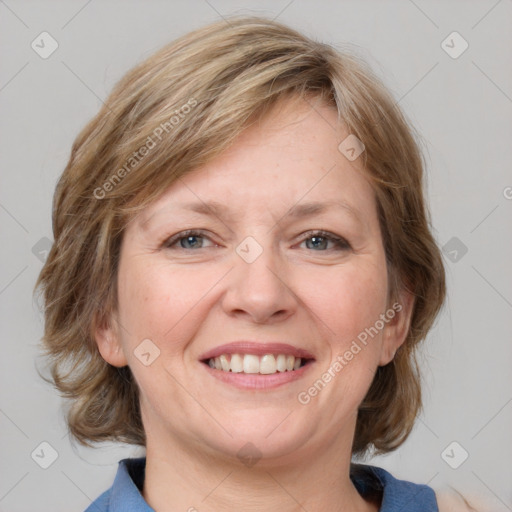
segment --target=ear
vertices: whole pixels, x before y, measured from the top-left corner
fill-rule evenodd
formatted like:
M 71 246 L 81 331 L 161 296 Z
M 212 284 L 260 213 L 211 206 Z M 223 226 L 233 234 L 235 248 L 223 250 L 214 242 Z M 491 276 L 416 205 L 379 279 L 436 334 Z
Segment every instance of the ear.
M 110 318 L 103 318 L 95 328 L 94 333 L 96 343 L 99 351 L 102 357 L 105 361 L 113 366 L 120 367 L 127 366 L 128 364 L 122 348 L 122 345 L 120 339 L 120 332 L 119 325 L 115 317 L 115 314 L 111 313 Z
M 387 322 L 384 329 L 379 366 L 384 366 L 393 360 L 396 352 L 405 341 L 409 331 L 414 304 L 414 295 L 404 288 L 400 293 L 397 301 L 390 305 L 386 313 L 386 317 L 390 318 L 392 310 L 395 312 L 394 316 Z

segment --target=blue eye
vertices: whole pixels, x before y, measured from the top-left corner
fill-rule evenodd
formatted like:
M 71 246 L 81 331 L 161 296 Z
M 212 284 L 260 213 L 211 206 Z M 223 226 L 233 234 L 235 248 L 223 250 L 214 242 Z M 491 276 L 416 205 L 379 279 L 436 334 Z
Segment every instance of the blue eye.
M 335 245 L 334 250 L 347 250 L 351 248 L 349 243 L 345 240 L 341 238 L 335 236 L 327 232 L 323 231 L 315 231 L 306 233 L 307 237 L 303 239 L 302 243 L 305 242 L 308 249 L 310 248 L 315 249 L 315 252 L 321 252 L 332 249 L 327 246 L 330 242 Z M 312 243 L 308 245 L 308 241 L 312 241 Z
M 196 249 L 205 247 L 204 241 L 209 239 L 204 236 L 203 232 L 194 230 L 189 230 L 178 234 L 172 237 L 165 242 L 165 247 L 170 248 L 174 246 L 179 242 L 179 248 L 186 249 Z
M 305 233 L 301 244 L 305 242 L 307 249 L 312 249 L 316 252 L 323 252 L 333 250 L 347 250 L 352 249 L 350 245 L 345 239 L 335 236 L 330 233 L 325 231 L 318 230 Z M 204 248 L 214 245 L 208 237 L 202 231 L 196 230 L 188 230 L 177 234 L 164 242 L 165 248 L 173 248 L 191 250 Z M 209 241 L 211 245 L 205 245 L 205 241 Z

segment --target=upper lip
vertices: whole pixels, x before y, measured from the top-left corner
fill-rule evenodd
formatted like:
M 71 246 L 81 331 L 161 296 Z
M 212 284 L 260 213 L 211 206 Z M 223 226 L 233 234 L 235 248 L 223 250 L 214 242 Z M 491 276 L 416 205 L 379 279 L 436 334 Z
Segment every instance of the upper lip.
M 314 359 L 314 356 L 306 350 L 286 343 L 274 342 L 261 342 L 240 340 L 224 344 L 211 349 L 201 355 L 199 360 L 206 360 L 217 357 L 223 354 L 250 354 L 262 356 L 268 354 L 279 355 L 277 354 L 292 355 L 298 358 L 309 359 Z

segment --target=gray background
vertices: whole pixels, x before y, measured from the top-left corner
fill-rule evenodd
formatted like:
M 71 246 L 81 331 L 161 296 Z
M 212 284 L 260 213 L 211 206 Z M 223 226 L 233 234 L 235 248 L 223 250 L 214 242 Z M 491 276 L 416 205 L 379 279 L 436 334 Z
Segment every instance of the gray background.
M 72 445 L 66 433 L 60 397 L 36 373 L 38 343 L 42 333 L 42 316 L 31 294 L 51 236 L 50 212 L 54 186 L 66 163 L 74 137 L 99 108 L 116 81 L 137 62 L 177 36 L 229 13 L 252 13 L 275 17 L 307 34 L 340 47 L 348 43 L 379 73 L 422 136 L 428 163 L 428 193 L 437 240 L 444 248 L 449 290 L 447 304 L 425 345 L 421 356 L 425 379 L 425 409 L 407 443 L 393 454 L 370 461 L 391 471 L 395 476 L 441 488 L 449 484 L 460 490 L 485 496 L 497 510 L 512 510 L 512 445 L 511 327 L 512 309 L 512 174 L 510 168 L 512 152 L 512 1 L 323 1 L 143 1 L 0 1 L 0 108 L 2 186 L 0 190 L 1 255 L 0 290 L 2 340 L 0 410 L 1 448 L 0 511 L 81 511 L 112 483 L 119 458 L 135 454 L 133 447 L 109 446 L 92 451 Z M 54 54 L 43 60 L 30 46 L 43 30 L 49 32 L 59 45 Z M 455 30 L 469 43 L 469 49 L 454 59 L 441 43 Z M 463 48 L 461 39 L 447 39 L 452 54 Z M 59 457 L 46 469 L 39 466 L 52 462 L 52 450 L 40 442 L 48 442 Z

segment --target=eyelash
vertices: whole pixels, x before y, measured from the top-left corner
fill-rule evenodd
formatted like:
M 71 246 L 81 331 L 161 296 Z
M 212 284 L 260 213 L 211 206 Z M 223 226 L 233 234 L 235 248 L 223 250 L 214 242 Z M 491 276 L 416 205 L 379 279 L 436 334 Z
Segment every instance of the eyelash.
M 327 249 L 314 252 L 327 252 L 331 250 L 351 250 L 351 245 L 345 239 L 336 236 L 326 231 L 320 230 L 314 230 L 304 233 L 300 243 L 311 238 L 322 238 L 328 241 L 334 242 L 336 248 L 332 249 Z M 187 230 L 177 234 L 166 240 L 163 244 L 165 248 L 172 248 L 173 245 L 181 240 L 191 236 L 195 236 L 204 238 L 208 238 L 204 232 L 200 230 Z M 195 249 L 178 248 L 185 250 L 193 250 Z

